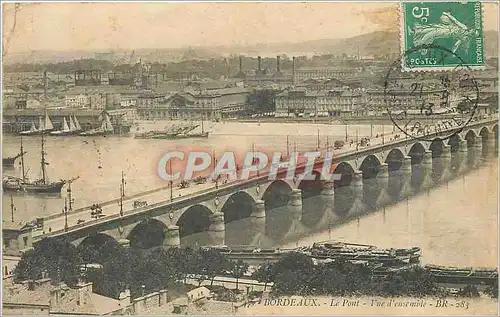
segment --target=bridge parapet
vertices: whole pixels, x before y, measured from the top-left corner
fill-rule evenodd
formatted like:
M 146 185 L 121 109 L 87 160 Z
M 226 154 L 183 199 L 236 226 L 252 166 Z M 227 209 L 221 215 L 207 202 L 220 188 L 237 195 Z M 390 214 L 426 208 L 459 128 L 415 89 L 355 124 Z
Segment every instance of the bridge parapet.
M 212 206 L 215 197 L 220 197 L 222 206 L 229 196 L 238 191 L 245 191 L 257 201 L 262 198 L 265 190 L 274 180 L 269 180 L 269 172 L 264 172 L 258 177 L 219 185 L 219 188 L 210 188 L 179 197 L 174 197 L 173 201 L 168 200 L 155 203 L 142 207 L 126 211 L 121 218 L 119 214 L 115 214 L 70 227 L 66 233 L 63 229 L 34 237 L 35 241 L 39 241 L 43 237 L 72 234 L 78 231 L 90 232 L 92 228 L 100 230 L 110 223 L 128 219 L 129 222 L 141 221 L 147 213 L 157 218 L 162 214 L 168 215 L 172 213 L 176 214 L 176 220 L 187 207 L 196 204 L 205 204 L 215 213 L 218 209 Z M 379 153 L 388 153 L 391 149 L 400 148 L 404 156 L 401 171 L 411 173 L 411 158 L 407 156 L 409 148 L 417 143 L 427 144 L 427 148 L 422 157 L 422 167 L 432 169 L 432 153 L 428 148 L 431 142 L 414 138 L 396 139 L 389 143 L 373 145 L 356 150 L 340 152 L 334 157 L 334 164 L 341 162 L 351 162 L 358 158 L 362 160 L 370 155 L 374 155 L 378 158 L 385 157 Z M 300 190 L 296 189 L 298 184 L 288 181 L 292 190 L 290 197 L 290 206 L 302 212 L 302 200 Z M 363 179 L 362 172 L 355 169 L 351 185 L 362 195 Z M 265 210 L 261 211 L 263 203 L 258 202 L 250 218 L 265 218 Z M 334 192 L 330 182 L 324 182 L 322 196 L 334 197 Z M 476 122 L 469 128 L 478 130 L 486 124 L 496 125 L 499 121 L 491 119 L 484 122 Z M 476 130 L 475 148 L 481 153 L 483 145 L 482 138 Z M 465 154 L 468 149 L 465 137 L 460 137 L 459 151 Z M 385 160 L 381 159 L 379 178 L 385 178 L 387 166 Z M 446 158 L 452 149 L 446 143 L 442 149 Z M 166 225 L 172 225 L 176 223 L 174 218 L 162 220 Z M 468 130 L 460 132 L 461 136 L 465 136 Z M 313 164 L 320 166 L 323 162 Z M 301 166 L 306 166 L 305 161 Z M 285 169 L 282 174 L 287 174 Z M 487 147 L 492 145 L 488 142 Z

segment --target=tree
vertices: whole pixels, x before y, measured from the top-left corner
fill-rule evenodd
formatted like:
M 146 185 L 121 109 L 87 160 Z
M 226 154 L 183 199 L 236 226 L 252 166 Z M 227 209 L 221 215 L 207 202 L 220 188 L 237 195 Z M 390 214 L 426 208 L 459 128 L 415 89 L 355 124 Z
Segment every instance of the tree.
M 276 93 L 273 89 L 263 89 L 261 90 L 255 90 L 248 95 L 247 100 L 248 104 L 254 112 L 264 113 L 267 112 L 272 112 L 276 109 L 275 105 Z
M 63 238 L 44 238 L 36 245 L 33 250 L 23 254 L 19 263 L 14 272 L 15 281 L 20 281 L 30 279 L 39 279 L 46 273 L 51 280 L 55 282 L 61 281 L 70 286 L 76 285 L 80 274 L 79 267 L 82 262 L 81 258 L 75 246 Z
M 213 284 L 214 278 L 218 275 L 222 274 L 226 269 L 230 268 L 230 263 L 226 257 L 217 250 L 213 249 L 207 249 L 205 250 L 201 250 L 201 257 L 204 264 L 204 273 L 211 281 L 211 287 Z
M 252 278 L 260 282 L 264 282 L 264 290 L 265 292 L 268 283 L 273 282 L 276 275 L 275 272 L 275 266 L 273 263 L 267 262 L 263 264 L 254 272 L 253 271 Z
M 236 260 L 238 261 L 232 261 L 230 269 L 231 274 L 236 280 L 236 289 L 238 289 L 239 283 L 239 278 L 241 278 L 248 270 L 249 265 L 241 260 Z

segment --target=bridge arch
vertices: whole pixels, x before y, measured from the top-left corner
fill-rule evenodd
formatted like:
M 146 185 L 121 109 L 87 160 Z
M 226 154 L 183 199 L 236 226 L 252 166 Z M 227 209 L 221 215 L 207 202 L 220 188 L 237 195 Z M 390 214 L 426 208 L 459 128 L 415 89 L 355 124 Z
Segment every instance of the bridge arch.
M 407 155 L 411 157 L 411 164 L 413 165 L 417 165 L 421 163 L 426 149 L 422 143 L 418 142 L 416 142 L 416 143 L 412 145 Z
M 321 173 L 317 171 L 313 171 L 312 174 L 315 178 L 314 180 L 300 180 L 298 185 L 298 189 L 301 189 L 302 193 L 302 199 L 313 197 L 320 195 L 323 187 L 323 182 L 321 179 Z
M 455 153 L 458 151 L 460 142 L 462 140 L 459 134 L 458 133 L 451 136 L 448 141 L 448 145 L 450 145 L 450 147 L 451 153 Z
M 471 129 L 465 135 L 465 139 L 467 142 L 467 147 L 471 147 L 475 145 L 477 136 L 475 131 Z
M 354 176 L 355 171 L 351 164 L 347 162 L 340 162 L 335 168 L 333 174 L 340 174 L 342 179 L 338 180 L 334 180 L 334 187 L 336 188 L 340 187 L 349 186 Z
M 130 246 L 141 249 L 147 249 L 163 245 L 163 241 L 165 240 L 165 233 L 167 226 L 161 221 L 157 219 L 151 218 L 147 218 L 134 226 L 126 238 L 130 241 Z
M 429 147 L 429 149 L 432 153 L 432 158 L 435 158 L 440 157 L 443 151 L 444 145 L 445 145 L 443 140 L 438 138 L 435 138 L 431 143 Z
M 238 191 L 230 196 L 226 201 L 222 207 L 220 211 L 224 213 L 224 222 L 228 223 L 250 217 L 251 213 L 253 212 L 253 208 L 255 201 L 253 197 L 249 194 L 243 191 Z
M 359 170 L 362 171 L 363 179 L 368 179 L 375 178 L 378 174 L 380 170 L 381 163 L 378 157 L 374 155 L 368 155 L 368 156 L 364 158 L 360 166 Z
M 266 211 L 285 206 L 288 204 L 290 193 L 293 188 L 287 181 L 278 179 L 280 180 L 275 180 L 271 183 L 269 185 L 265 190 L 263 196 L 262 194 L 262 199 L 265 203 L 265 207 Z
M 400 149 L 396 148 L 391 150 L 388 154 L 385 162 L 388 164 L 388 168 L 389 172 L 398 170 L 401 168 L 403 160 L 405 156 L 403 152 Z
M 208 230 L 211 224 L 210 216 L 214 213 L 206 206 L 200 204 L 196 204 L 186 209 L 180 217 L 176 224 L 179 228 L 179 233 L 180 237 L 183 237 L 198 233 L 204 232 Z
M 96 233 L 86 237 L 77 245 L 77 249 L 80 254 L 84 263 L 101 263 L 101 264 L 114 254 L 114 250 L 121 248 L 121 247 L 116 239 L 109 235 L 104 233 Z

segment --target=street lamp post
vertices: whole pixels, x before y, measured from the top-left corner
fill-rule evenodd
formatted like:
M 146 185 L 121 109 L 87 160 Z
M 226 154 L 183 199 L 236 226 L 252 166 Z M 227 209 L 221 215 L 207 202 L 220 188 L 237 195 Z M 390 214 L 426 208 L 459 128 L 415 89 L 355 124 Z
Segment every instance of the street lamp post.
M 64 201 L 65 203 L 63 213 L 64 211 L 65 219 L 65 228 L 64 226 L 65 233 L 68 229 L 68 219 L 67 217 L 68 213 L 67 198 L 65 197 Z
M 170 193 L 170 202 L 173 202 L 173 185 L 172 174 L 173 176 L 172 171 L 172 160 L 169 161 L 169 165 L 170 173 L 171 177 L 169 181 Z

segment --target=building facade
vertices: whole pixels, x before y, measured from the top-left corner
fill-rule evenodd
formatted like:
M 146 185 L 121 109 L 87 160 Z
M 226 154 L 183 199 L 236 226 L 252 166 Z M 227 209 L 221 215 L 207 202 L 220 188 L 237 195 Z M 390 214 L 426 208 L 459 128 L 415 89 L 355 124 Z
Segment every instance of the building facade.
M 94 94 L 69 94 L 65 96 L 65 106 L 71 108 L 79 108 L 86 109 L 101 110 L 105 109 L 106 104 L 107 100 L 106 101 L 106 96 L 100 93 Z
M 348 68 L 336 67 L 302 67 L 295 70 L 294 75 L 294 82 L 297 83 L 310 79 L 329 79 L 334 78 L 342 80 L 348 78 L 353 78 L 360 75 L 359 74 L 364 70 L 360 67 L 352 67 Z
M 303 116 L 310 117 L 323 116 L 343 116 L 362 115 L 364 112 L 364 100 L 360 91 L 354 90 L 341 90 L 319 91 L 314 91 L 302 89 L 296 89 L 283 92 L 276 97 L 276 117 Z
M 203 119 L 212 120 L 227 117 L 239 112 L 246 108 L 249 89 L 238 87 L 200 91 L 199 92 L 191 91 L 176 93 L 164 96 L 155 94 L 140 96 L 137 101 L 137 110 L 138 116 L 142 119 L 150 120 L 159 119 Z

